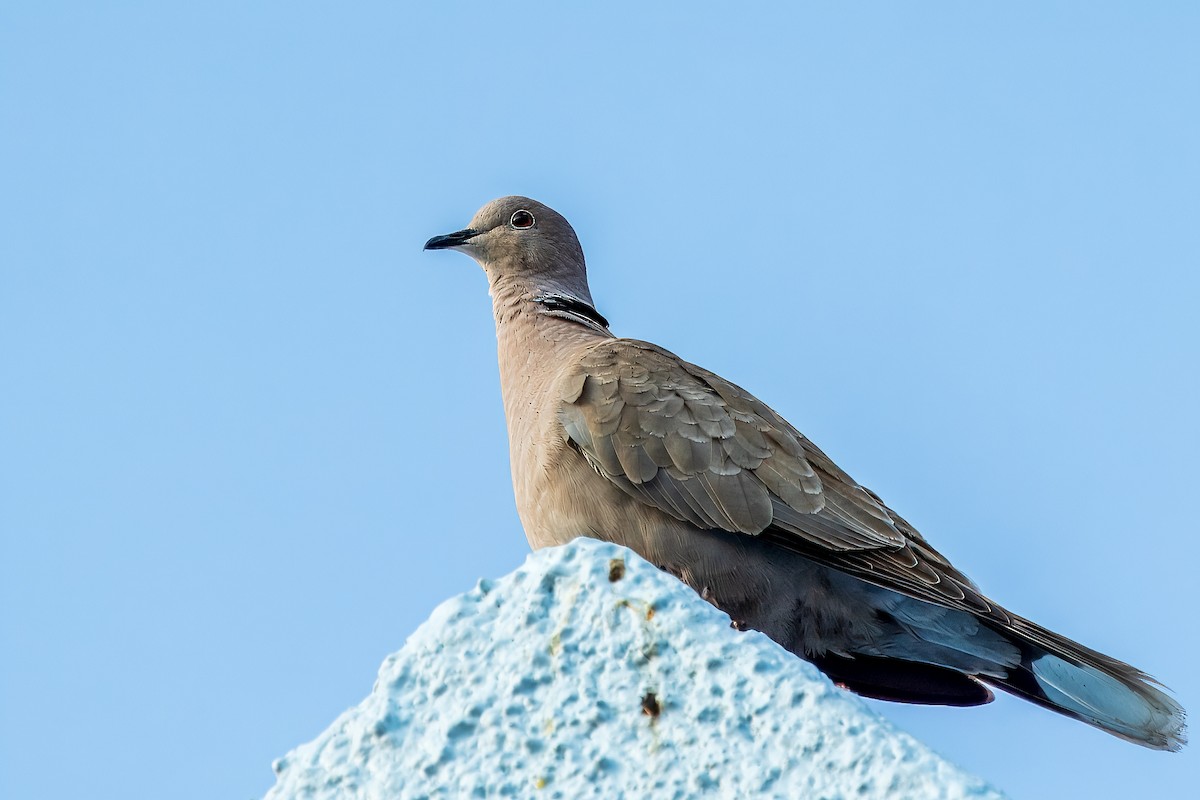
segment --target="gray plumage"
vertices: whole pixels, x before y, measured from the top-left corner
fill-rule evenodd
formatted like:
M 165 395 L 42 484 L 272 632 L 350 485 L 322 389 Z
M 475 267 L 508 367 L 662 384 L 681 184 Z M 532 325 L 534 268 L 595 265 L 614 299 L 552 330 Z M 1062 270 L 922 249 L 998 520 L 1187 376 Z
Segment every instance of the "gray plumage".
M 583 536 L 618 542 L 678 577 L 743 626 L 762 631 L 842 684 L 868 696 L 911 702 L 975 705 L 992 700 L 987 683 L 1147 747 L 1176 751 L 1184 742 L 1184 711 L 1143 673 L 1000 608 L 873 493 L 858 484 L 788 422 L 741 388 L 648 342 L 614 337 L 589 295 L 583 252 L 569 223 L 550 208 L 527 198 L 506 196 L 483 207 L 465 230 L 431 239 L 426 249 L 460 249 L 484 266 L 493 301 L 514 488 L 520 516 L 532 547 L 552 546 Z

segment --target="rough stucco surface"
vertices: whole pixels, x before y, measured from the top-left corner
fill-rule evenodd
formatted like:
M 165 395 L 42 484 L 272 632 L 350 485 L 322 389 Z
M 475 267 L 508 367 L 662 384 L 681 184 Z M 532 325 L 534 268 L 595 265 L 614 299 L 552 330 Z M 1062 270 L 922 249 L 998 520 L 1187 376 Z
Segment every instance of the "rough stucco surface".
M 563 547 L 539 551 L 514 573 L 444 602 L 399 651 L 384 661 L 371 696 L 339 717 L 324 733 L 276 762 L 277 782 L 268 798 L 584 798 L 786 797 L 791 798 L 997 798 L 1000 793 L 940 758 L 763 635 L 731 629 L 729 619 L 675 580 L 621 547 L 579 539 Z

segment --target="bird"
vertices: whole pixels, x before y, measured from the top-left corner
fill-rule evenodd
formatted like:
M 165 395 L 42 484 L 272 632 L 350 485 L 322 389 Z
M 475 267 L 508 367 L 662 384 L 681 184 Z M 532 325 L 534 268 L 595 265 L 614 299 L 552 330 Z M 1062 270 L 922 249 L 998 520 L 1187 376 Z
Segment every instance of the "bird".
M 571 224 L 552 208 L 525 196 L 505 196 L 483 205 L 465 229 L 428 239 L 423 249 L 461 251 L 483 266 L 492 300 L 515 500 L 528 541 L 535 550 L 587 537 L 621 544 L 682 581 L 730 617 L 735 627 L 762 632 L 792 653 L 814 664 L 839 686 L 870 698 L 920 704 L 974 706 L 992 702 L 994 687 L 1147 748 L 1177 752 L 1185 743 L 1185 710 L 1150 675 L 1014 614 L 992 600 L 874 492 L 859 484 L 789 422 L 748 391 L 652 343 L 615 336 L 591 297 L 582 247 Z

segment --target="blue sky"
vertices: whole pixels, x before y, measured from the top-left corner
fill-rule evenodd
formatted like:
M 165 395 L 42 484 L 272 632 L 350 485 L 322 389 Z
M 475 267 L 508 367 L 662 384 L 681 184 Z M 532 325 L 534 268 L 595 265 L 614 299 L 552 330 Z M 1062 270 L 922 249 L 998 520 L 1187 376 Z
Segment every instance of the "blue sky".
M 528 550 L 512 502 L 486 282 L 469 259 L 419 251 L 427 237 L 462 227 L 487 199 L 517 192 L 548 202 L 573 221 L 588 254 L 594 298 L 619 334 L 650 339 L 743 385 L 775 407 L 1010 608 L 1158 675 L 1193 711 L 1200 702 L 1196 597 L 1200 211 L 1200 15 L 1191 4 L 963 4 L 650 8 L 613 2 L 587 9 L 527 5 L 257 4 L 39 3 L 0 10 L 0 661 L 0 796 L 119 798 L 150 791 L 178 798 L 257 797 L 273 782 L 269 764 L 367 694 L 378 665 L 444 598 L 517 567 Z M 1197 753 L 1153 754 L 1004 696 L 983 710 L 877 707 L 940 752 L 1017 796 L 1182 796 L 1200 775 Z

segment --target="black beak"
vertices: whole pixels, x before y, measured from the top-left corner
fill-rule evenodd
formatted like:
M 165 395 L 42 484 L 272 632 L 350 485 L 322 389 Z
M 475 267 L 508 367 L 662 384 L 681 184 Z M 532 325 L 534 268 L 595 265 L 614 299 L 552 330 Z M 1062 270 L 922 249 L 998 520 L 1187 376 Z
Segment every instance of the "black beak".
M 461 245 L 481 232 L 468 228 L 452 233 L 431 238 L 425 244 L 423 250 L 429 250 L 446 249 Z

